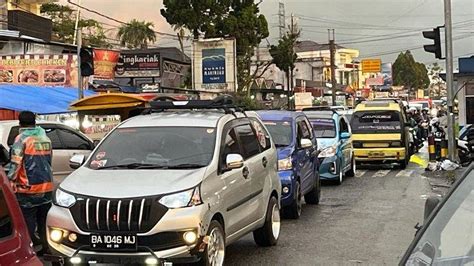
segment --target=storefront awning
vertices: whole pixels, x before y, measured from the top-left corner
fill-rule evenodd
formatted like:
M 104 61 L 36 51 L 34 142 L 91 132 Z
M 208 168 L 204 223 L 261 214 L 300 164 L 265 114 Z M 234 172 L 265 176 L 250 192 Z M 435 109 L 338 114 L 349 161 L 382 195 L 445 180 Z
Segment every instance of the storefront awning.
M 117 110 L 125 108 L 145 107 L 149 100 L 144 97 L 137 95 L 118 93 L 109 93 L 105 94 L 101 94 L 88 97 L 72 103 L 70 106 L 70 110 L 81 112 L 97 111 L 99 114 L 102 111 L 108 110 L 112 111 L 115 109 Z
M 28 110 L 38 114 L 54 114 L 70 112 L 69 105 L 78 98 L 78 93 L 77 89 L 68 87 L 50 87 L 25 85 L 9 84 L 2 84 L 0 87 L 0 108 L 3 109 L 18 111 Z M 83 95 L 88 96 L 95 94 L 94 92 L 89 91 L 85 91 Z

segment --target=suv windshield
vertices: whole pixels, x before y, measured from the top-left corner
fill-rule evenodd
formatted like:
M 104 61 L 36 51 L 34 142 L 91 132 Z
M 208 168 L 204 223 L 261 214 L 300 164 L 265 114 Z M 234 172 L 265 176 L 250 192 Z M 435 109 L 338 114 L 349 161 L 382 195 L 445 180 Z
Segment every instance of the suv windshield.
M 143 127 L 139 128 L 120 128 L 111 133 L 97 149 L 92 156 L 88 166 L 93 169 L 99 169 L 104 168 L 111 169 L 118 168 L 139 169 L 162 168 L 197 168 L 207 166 L 210 162 L 213 156 L 215 143 L 215 128 L 191 127 Z
M 317 138 L 334 138 L 336 135 L 336 131 L 335 124 L 333 119 L 321 118 L 311 118 L 310 121 L 313 126 Z
M 351 125 L 353 133 L 400 133 L 402 124 L 400 118 L 400 113 L 395 111 L 360 111 L 354 113 L 351 120 Z
M 428 263 L 425 265 L 471 265 L 474 261 L 474 248 L 473 244 L 474 236 L 474 170 L 468 175 L 449 198 L 433 219 L 413 250 L 407 264 L 412 265 L 421 265 L 414 263 L 410 264 L 410 261 L 415 262 L 422 259 Z
M 263 121 L 269 132 L 272 137 L 276 147 L 285 147 L 290 145 L 292 141 L 292 131 L 291 122 L 289 121 Z

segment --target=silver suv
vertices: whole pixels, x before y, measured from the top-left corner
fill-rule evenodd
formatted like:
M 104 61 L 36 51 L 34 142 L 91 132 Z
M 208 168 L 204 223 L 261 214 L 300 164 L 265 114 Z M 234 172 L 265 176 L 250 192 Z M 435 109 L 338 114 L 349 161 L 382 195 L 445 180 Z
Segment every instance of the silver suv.
M 277 171 L 277 160 L 275 147 L 266 129 L 258 118 L 251 114 L 233 111 L 225 106 L 220 111 L 213 100 L 205 101 L 167 102 L 153 104 L 161 111 L 132 118 L 122 123 L 103 140 L 86 161 L 84 155 L 78 155 L 71 159 L 72 166 L 81 167 L 63 181 L 55 192 L 54 203 L 47 217 L 48 242 L 52 251 L 60 258 L 74 264 L 84 263 L 157 264 L 168 262 L 193 262 L 201 260 L 205 265 L 222 265 L 225 257 L 225 247 L 252 231 L 256 243 L 261 246 L 271 246 L 276 244 L 280 233 L 280 196 L 281 186 Z M 207 106 L 207 110 L 195 110 Z M 189 109 L 187 110 L 164 110 L 164 109 Z

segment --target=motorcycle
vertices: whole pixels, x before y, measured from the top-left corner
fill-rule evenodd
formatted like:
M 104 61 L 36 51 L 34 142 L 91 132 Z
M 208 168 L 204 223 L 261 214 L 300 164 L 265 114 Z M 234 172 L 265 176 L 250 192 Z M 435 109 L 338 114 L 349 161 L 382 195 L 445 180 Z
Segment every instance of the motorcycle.
M 433 118 L 430 123 L 431 129 L 431 131 L 434 137 L 436 154 L 436 158 L 438 161 L 441 157 L 441 153 L 442 143 L 446 138 L 446 133 L 444 129 L 440 124 L 438 119 L 437 118 Z
M 420 139 L 420 135 L 418 134 L 418 130 L 420 130 L 417 125 L 414 127 L 410 128 L 410 148 L 412 152 L 410 153 L 413 154 L 418 153 L 419 151 L 423 146 L 423 139 Z

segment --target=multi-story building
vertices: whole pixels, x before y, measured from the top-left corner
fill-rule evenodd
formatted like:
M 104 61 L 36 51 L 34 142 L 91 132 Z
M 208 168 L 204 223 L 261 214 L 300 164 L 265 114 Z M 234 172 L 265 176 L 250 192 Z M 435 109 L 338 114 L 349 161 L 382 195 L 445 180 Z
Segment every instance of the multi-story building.
M 313 41 L 301 41 L 296 44 L 295 49 L 297 56 L 297 60 L 293 74 L 293 87 L 297 90 L 303 87 L 308 89 L 315 88 L 327 88 L 331 82 L 330 51 L 328 44 L 320 44 Z M 358 50 L 336 45 L 335 61 L 336 67 L 336 80 L 339 88 L 350 86 L 354 88 L 359 88 L 362 83 L 362 74 L 359 70 L 359 63 L 354 60 L 360 55 Z M 275 65 L 271 65 L 262 76 L 262 77 L 273 82 L 286 90 L 288 82 L 285 73 L 279 69 Z M 255 62 L 266 61 L 272 60 L 268 48 L 259 48 L 254 59 Z

